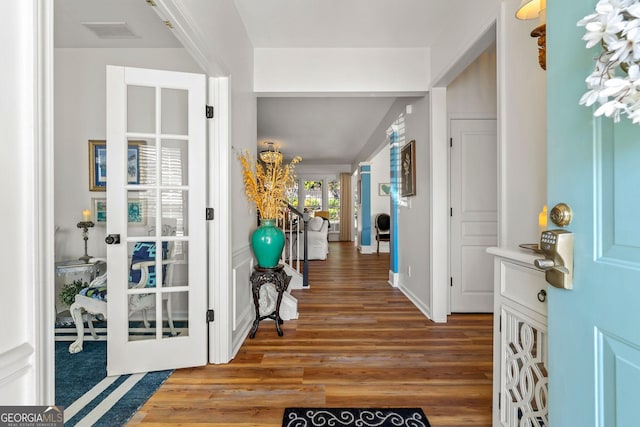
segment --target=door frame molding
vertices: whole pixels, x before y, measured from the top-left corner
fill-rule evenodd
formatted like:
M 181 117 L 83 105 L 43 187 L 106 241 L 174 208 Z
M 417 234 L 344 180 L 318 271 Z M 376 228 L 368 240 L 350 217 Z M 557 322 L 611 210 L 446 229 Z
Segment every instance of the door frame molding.
M 449 197 L 449 186 L 448 143 L 447 92 L 446 87 L 433 87 L 430 93 L 430 120 L 431 124 L 430 147 L 430 191 L 431 195 L 430 208 L 430 256 L 431 274 L 430 279 L 431 287 L 431 319 L 435 322 L 447 323 L 448 307 L 448 281 L 447 277 L 449 272 L 449 219 L 448 215 Z
M 54 11 L 53 0 L 32 0 L 36 20 L 35 27 L 36 32 L 33 42 L 33 72 L 37 79 L 33 92 L 24 96 L 31 95 L 35 108 L 33 140 L 34 167 L 35 175 L 31 186 L 34 218 L 33 254 L 34 260 L 32 274 L 35 281 L 33 287 L 36 291 L 33 297 L 35 359 L 33 363 L 35 370 L 35 395 L 37 404 L 45 405 L 55 401 L 55 307 L 53 302 L 55 298 L 54 283 L 55 250 L 54 197 Z
M 214 208 L 215 219 L 209 222 L 207 229 L 208 247 L 208 306 L 214 310 L 216 320 L 209 326 L 209 363 L 228 363 L 232 358 L 232 311 L 231 307 L 232 295 L 231 291 L 232 283 L 231 273 L 232 267 L 230 224 L 230 181 L 231 168 L 230 161 L 230 116 L 229 112 L 230 100 L 230 82 L 228 77 L 210 77 L 208 81 L 208 102 L 213 104 L 215 113 L 213 119 L 207 124 L 208 132 L 208 165 L 209 172 L 207 205 Z
M 486 24 L 479 34 L 477 39 L 470 41 L 460 56 L 433 81 L 430 91 L 430 122 L 431 126 L 429 135 L 430 145 L 430 188 L 431 192 L 430 207 L 430 291 L 431 319 L 435 322 L 447 322 L 449 311 L 449 165 L 449 132 L 450 120 L 455 114 L 449 115 L 447 109 L 447 86 L 494 41 L 498 41 L 500 37 L 496 17 Z M 498 153 L 500 163 L 500 119 L 498 118 Z M 499 239 L 500 235 L 501 220 L 499 211 L 498 215 Z M 501 205 L 501 193 L 499 188 L 498 197 Z
M 191 18 L 180 3 L 172 0 L 156 0 L 154 9 L 161 19 L 170 21 L 174 28 L 174 34 L 186 50 L 204 71 L 207 77 L 207 102 L 213 104 L 215 111 L 214 118 L 207 123 L 208 167 L 210 173 L 208 177 L 207 201 L 208 207 L 214 207 L 215 219 L 207 225 L 208 252 L 208 308 L 214 310 L 216 320 L 209 325 L 208 359 L 209 363 L 228 363 L 232 358 L 232 312 L 231 308 L 232 298 L 231 289 L 232 283 L 230 213 L 230 192 L 229 185 L 231 181 L 230 106 L 231 79 L 227 70 L 216 58 L 211 58 L 207 48 L 208 42 L 201 32 L 192 22 Z
M 208 40 L 193 23 L 191 18 L 180 3 L 173 0 L 156 0 L 154 9 L 161 19 L 170 21 L 174 28 L 174 34 L 188 52 L 205 72 L 208 82 L 207 102 L 213 104 L 215 112 L 214 117 L 207 125 L 208 163 L 209 171 L 207 197 L 208 206 L 214 208 L 216 218 L 207 225 L 208 253 L 208 307 L 214 310 L 216 320 L 209 325 L 209 363 L 228 363 L 232 358 L 232 294 L 231 290 L 232 284 L 230 213 L 231 154 L 230 133 L 230 94 L 232 82 L 227 69 L 215 58 L 211 58 L 207 48 Z

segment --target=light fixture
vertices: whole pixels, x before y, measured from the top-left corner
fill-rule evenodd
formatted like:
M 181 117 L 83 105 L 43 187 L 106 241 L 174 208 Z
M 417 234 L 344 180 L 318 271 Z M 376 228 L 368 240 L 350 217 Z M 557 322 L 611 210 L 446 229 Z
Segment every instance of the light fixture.
M 259 156 L 262 161 L 266 163 L 275 163 L 278 161 L 282 161 L 282 154 L 275 146 L 274 142 L 267 141 L 263 143 L 266 147 L 264 150 L 260 151 Z
M 531 31 L 531 37 L 538 37 L 538 58 L 541 69 L 546 70 L 546 0 L 522 0 L 520 5 L 515 15 L 517 19 L 526 20 L 538 18 L 539 25 Z

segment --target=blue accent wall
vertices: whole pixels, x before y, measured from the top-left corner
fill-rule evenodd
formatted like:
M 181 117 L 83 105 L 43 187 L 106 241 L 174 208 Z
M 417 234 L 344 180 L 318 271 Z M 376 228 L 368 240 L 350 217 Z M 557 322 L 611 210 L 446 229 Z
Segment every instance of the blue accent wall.
M 360 214 L 362 219 L 362 230 L 360 238 L 360 242 L 361 246 L 369 246 L 371 243 L 371 178 L 370 174 L 371 170 L 371 165 L 360 165 L 361 193 L 361 210 Z
M 390 175 L 391 187 L 390 214 L 391 218 L 390 241 L 390 269 L 393 273 L 397 273 L 399 267 L 398 246 L 398 225 L 399 203 L 399 169 L 398 164 L 400 156 L 400 151 L 397 143 L 398 139 L 397 131 L 393 131 L 390 136 L 389 140 L 390 144 Z

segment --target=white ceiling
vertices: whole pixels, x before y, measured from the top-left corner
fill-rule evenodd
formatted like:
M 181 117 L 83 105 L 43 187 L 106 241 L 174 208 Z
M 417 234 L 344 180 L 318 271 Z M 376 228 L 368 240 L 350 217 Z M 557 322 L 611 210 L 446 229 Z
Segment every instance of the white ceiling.
M 441 27 L 470 0 L 251 0 L 234 0 L 252 42 L 257 47 L 418 47 L 429 46 L 437 35 L 446 29 Z M 285 98 L 259 98 L 258 103 L 258 144 L 266 139 L 277 141 L 285 154 L 294 153 L 302 156 L 305 164 L 351 164 L 396 98 L 385 97 L 347 98 L 333 97 Z M 72 48 L 93 47 L 181 47 L 179 43 L 145 0 L 55 0 L 55 46 Z M 80 23 L 105 21 L 124 22 L 139 37 L 132 39 L 100 39 Z
M 284 0 L 234 0 L 254 47 L 374 47 L 378 48 L 391 47 L 426 47 L 431 45 L 434 39 L 446 29 L 444 25 L 459 11 L 463 9 L 468 0 Z
M 273 141 L 288 158 L 297 155 L 301 156 L 304 164 L 350 164 L 360 151 L 393 103 L 395 98 L 384 97 L 374 98 L 341 98 L 337 97 L 327 98 L 278 98 L 258 98 L 258 135 L 259 149 L 265 149 L 264 145 L 260 146 L 262 141 Z M 381 135 L 380 144 L 384 143 L 384 135 Z
M 106 48 L 110 47 L 139 48 L 182 47 L 180 43 L 173 35 L 172 31 L 168 29 L 145 0 L 54 0 L 54 45 L 58 48 Z M 131 39 L 101 39 L 83 25 L 84 22 L 125 22 L 132 32 L 139 37 Z

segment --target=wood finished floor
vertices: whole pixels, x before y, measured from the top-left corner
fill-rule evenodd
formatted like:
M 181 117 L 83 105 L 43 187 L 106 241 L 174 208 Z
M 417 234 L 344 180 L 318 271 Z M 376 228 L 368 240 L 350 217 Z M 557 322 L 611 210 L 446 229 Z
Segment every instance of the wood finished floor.
M 447 324 L 437 324 L 430 321 L 398 290 L 387 285 L 389 254 L 359 255 L 352 244 L 332 242 L 328 261 L 310 261 L 310 289 L 292 291 L 299 303 L 300 318 L 283 324 L 284 337 L 278 337 L 271 321 L 262 322 L 254 340 L 247 338 L 235 359 L 227 365 L 210 365 L 198 368 L 177 370 L 137 413 L 128 425 L 150 426 L 181 425 L 281 427 L 284 407 L 422 407 L 432 426 L 491 426 L 492 364 L 492 314 L 458 314 L 450 316 Z

